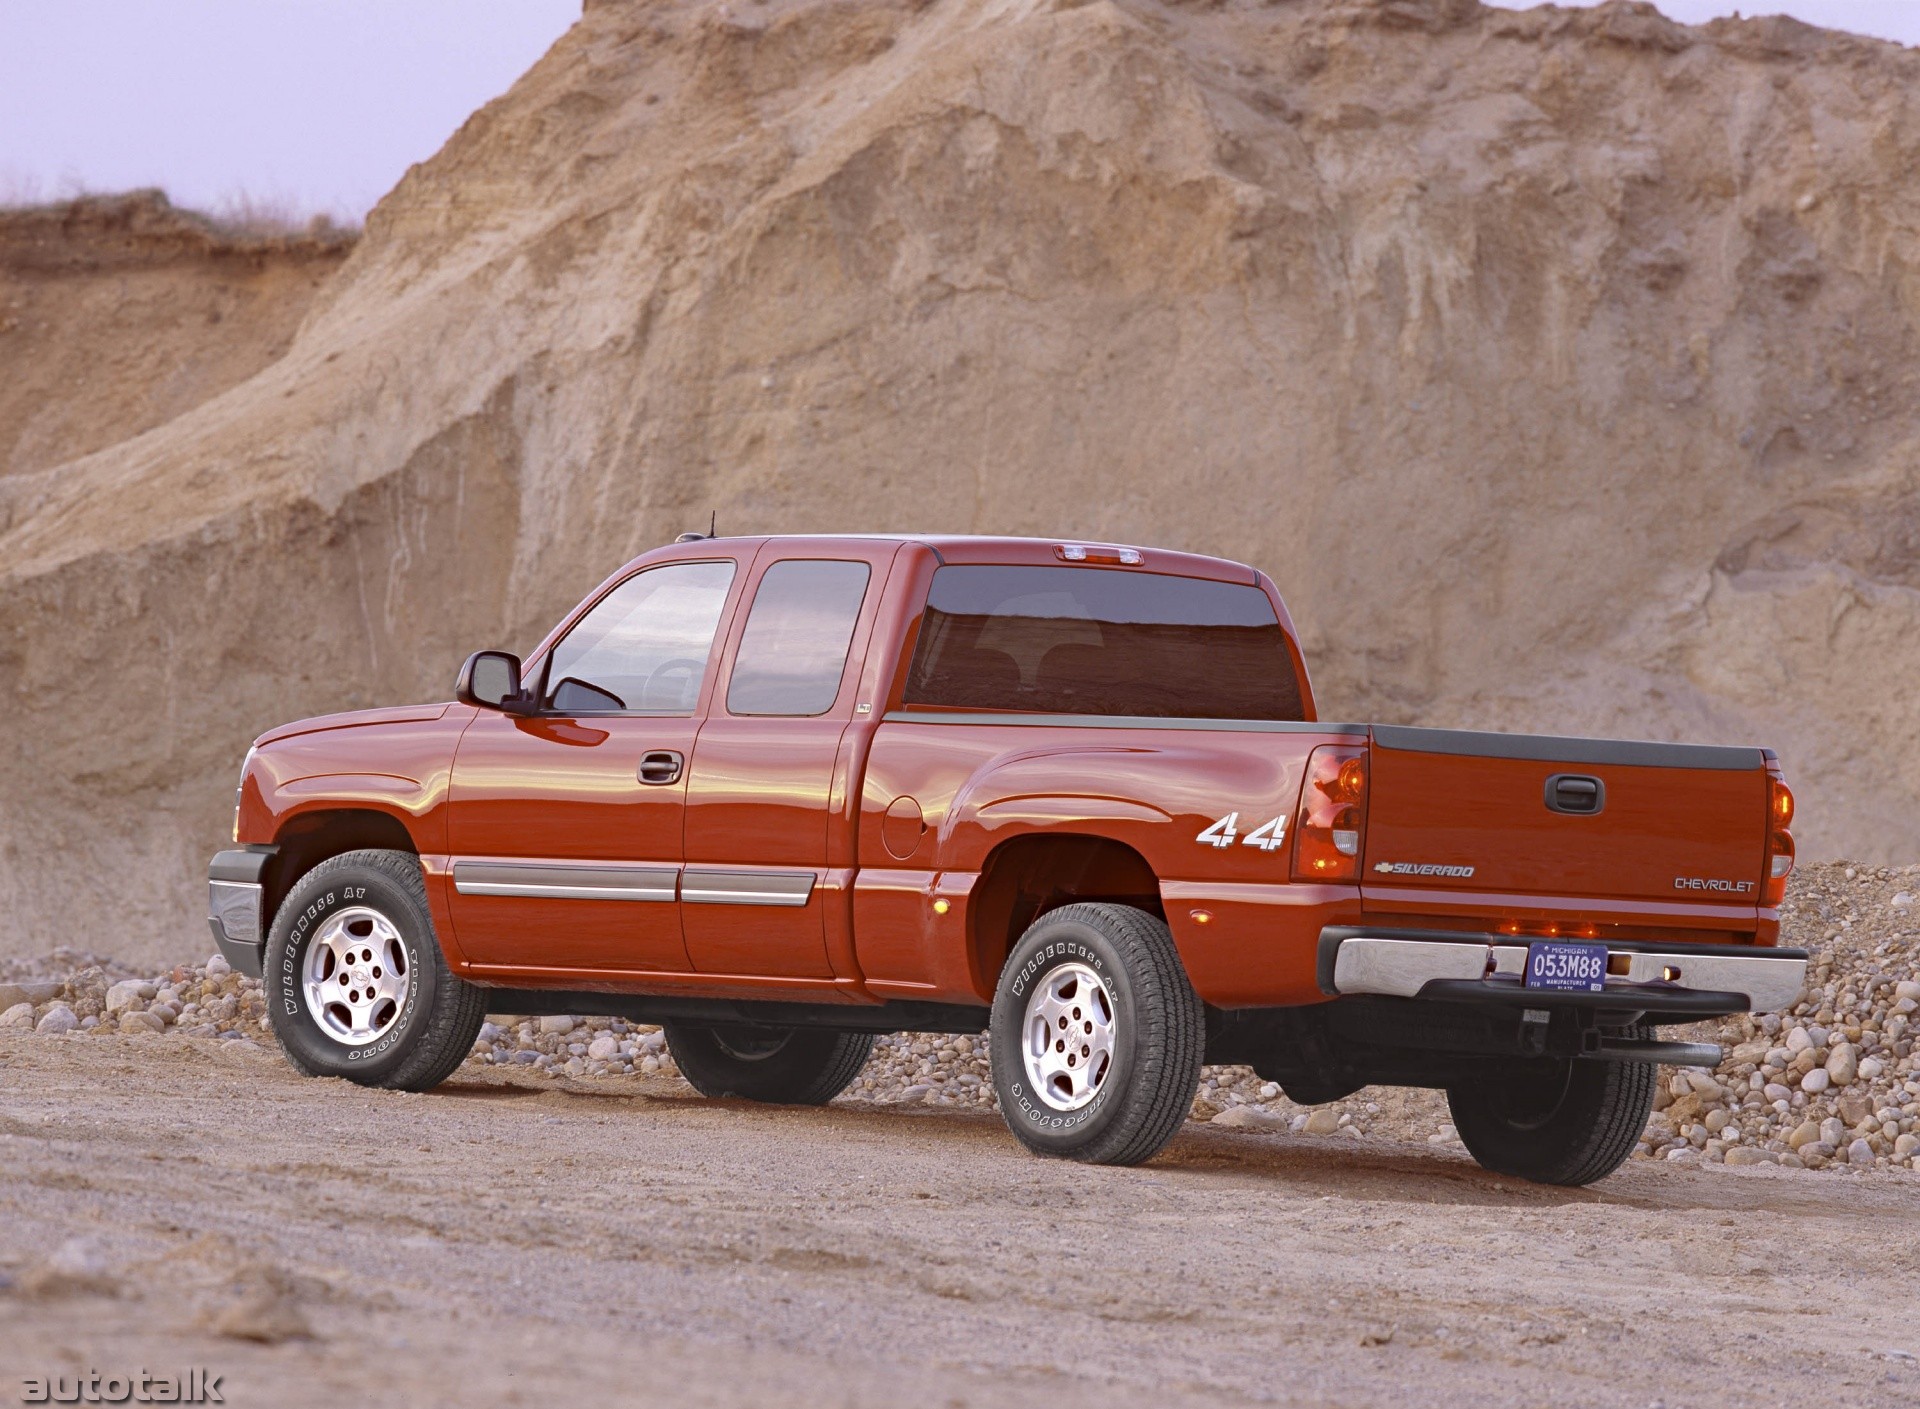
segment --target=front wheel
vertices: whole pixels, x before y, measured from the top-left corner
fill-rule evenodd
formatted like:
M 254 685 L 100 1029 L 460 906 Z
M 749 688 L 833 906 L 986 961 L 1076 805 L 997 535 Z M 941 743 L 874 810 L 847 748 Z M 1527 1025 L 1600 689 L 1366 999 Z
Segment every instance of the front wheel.
M 450 972 L 436 939 L 417 857 L 393 850 L 361 850 L 327 859 L 298 879 L 278 909 L 265 947 L 263 979 L 271 1025 L 289 1059 L 307 1075 L 343 1077 L 364 1085 L 424 1091 L 447 1079 L 469 1053 L 485 1015 L 486 991 L 462 981 Z
M 1632 1154 L 1653 1109 L 1657 1069 L 1653 1064 L 1586 1059 L 1536 1058 L 1518 1062 L 1500 1072 L 1446 1088 L 1454 1126 L 1468 1150 L 1485 1169 L 1542 1183 L 1571 1186 L 1587 1185 L 1613 1172 Z M 1651 1028 L 1635 1027 L 1625 1033 L 1632 1037 L 1651 1037 Z
M 1036 1153 L 1102 1164 L 1136 1164 L 1151 1158 L 1172 1138 L 1188 1115 L 1198 1083 L 1204 1048 L 1204 1009 L 1184 971 L 1165 921 L 1136 908 L 1108 903 L 1081 903 L 1042 914 L 1016 944 L 1001 972 L 991 1016 L 991 1070 L 1004 1118 L 1018 1139 Z
M 866 1064 L 875 1041 L 873 1034 L 772 1026 L 710 1026 L 668 1022 L 662 1026 L 668 1047 L 682 1076 L 701 1094 L 712 1098 L 731 1096 L 775 1104 L 818 1105 L 827 1103 L 848 1086 Z

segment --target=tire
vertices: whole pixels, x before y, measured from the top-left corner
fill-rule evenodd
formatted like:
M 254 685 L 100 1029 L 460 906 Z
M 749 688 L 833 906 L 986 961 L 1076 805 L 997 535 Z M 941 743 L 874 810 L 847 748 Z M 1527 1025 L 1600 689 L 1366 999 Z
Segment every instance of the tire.
M 1658 1070 L 1653 1064 L 1579 1059 L 1538 1058 L 1519 1063 L 1497 1077 L 1448 1087 L 1447 1096 L 1455 1128 L 1476 1162 L 1488 1170 L 1546 1184 L 1582 1187 L 1611 1174 L 1631 1155 L 1652 1113 Z M 1650 1027 L 1632 1027 L 1624 1035 L 1637 1038 L 1652 1036 Z
M 1187 978 L 1165 922 L 1137 908 L 1108 903 L 1081 903 L 1044 913 L 1016 943 L 999 976 L 990 1027 L 991 1072 L 1004 1117 L 1017 1138 L 1034 1153 L 1091 1163 L 1126 1165 L 1141 1163 L 1159 1152 L 1187 1120 L 1198 1085 L 1204 1049 L 1204 1008 Z M 1065 1045 L 1076 1029 L 1082 1043 L 1078 1055 Z M 1054 1043 L 1049 1051 L 1040 1039 L 1042 1027 Z
M 773 1104 L 824 1105 L 845 1089 L 864 1068 L 874 1044 L 874 1034 L 810 1028 L 694 1025 L 670 1022 L 662 1025 L 668 1048 L 683 1077 L 702 1095 L 714 1098 L 735 1097 Z
M 327 859 L 301 877 L 278 908 L 265 948 L 263 974 L 271 1026 L 290 1061 L 308 1075 L 341 1077 L 368 1086 L 424 1092 L 447 1078 L 469 1054 L 486 1012 L 486 991 L 452 975 L 436 939 L 417 857 L 394 850 L 360 850 Z

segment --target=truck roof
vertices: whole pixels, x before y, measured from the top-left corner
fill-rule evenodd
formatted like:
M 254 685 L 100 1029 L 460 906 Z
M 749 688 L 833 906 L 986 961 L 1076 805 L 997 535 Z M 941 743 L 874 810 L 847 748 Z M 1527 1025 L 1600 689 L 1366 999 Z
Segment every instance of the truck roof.
M 979 564 L 1047 565 L 1062 563 L 1060 550 L 1071 545 L 1092 549 L 1125 547 L 1141 553 L 1141 569 L 1254 584 L 1259 573 L 1247 564 L 1219 557 L 1093 537 L 1064 536 L 1051 538 L 943 533 L 874 533 L 703 536 L 670 547 L 697 553 L 710 543 L 757 547 L 769 541 L 797 549 L 851 542 L 912 542 L 933 550 L 944 562 Z M 650 560 L 663 550 L 655 550 L 642 556 Z M 1086 565 L 1100 566 L 1097 560 Z

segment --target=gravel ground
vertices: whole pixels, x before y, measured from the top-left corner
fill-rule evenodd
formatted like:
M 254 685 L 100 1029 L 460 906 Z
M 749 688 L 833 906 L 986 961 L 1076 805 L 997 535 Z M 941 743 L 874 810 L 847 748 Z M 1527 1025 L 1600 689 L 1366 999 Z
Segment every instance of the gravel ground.
M 1836 1171 L 1920 1167 L 1920 1062 L 1910 1030 L 1920 999 L 1920 867 L 1892 869 L 1835 865 L 1805 867 L 1794 877 L 1783 919 L 1783 943 L 1806 948 L 1814 957 L 1807 994 L 1792 1010 L 1670 1033 L 1723 1043 L 1729 1057 L 1716 1072 L 1668 1070 L 1638 1157 L 1720 1165 L 1771 1163 Z M 95 956 L 62 951 L 36 962 L 0 965 L 0 1026 L 47 1035 L 179 1034 L 193 1039 L 271 1043 L 258 984 L 233 973 L 220 958 L 156 975 L 136 975 Z M 1191 1118 L 1224 1127 L 1354 1139 L 1385 1138 L 1459 1148 L 1442 1094 L 1428 1091 L 1373 1089 L 1325 1107 L 1298 1107 L 1243 1066 L 1205 1068 Z M 549 1079 L 678 1075 L 658 1029 L 605 1017 L 496 1018 L 483 1029 L 468 1067 L 524 1067 Z M 983 1039 L 908 1033 L 881 1038 L 870 1063 L 841 1100 L 997 1109 Z
M 58 1039 L 0 1031 L 0 1397 L 29 1375 L 207 1367 L 235 1406 L 636 1404 L 1185 1406 L 1249 1403 L 1422 1406 L 1896 1404 L 1920 1400 L 1920 1338 L 1904 1288 L 1919 1274 L 1920 1184 L 1910 1174 L 1632 1164 L 1591 1190 L 1548 1189 L 1482 1172 L 1457 1151 L 1377 1135 L 1328 1139 L 1191 1124 L 1147 1167 L 1111 1170 L 1031 1157 L 983 1110 L 842 1102 L 817 1110 L 701 1100 L 667 1076 L 549 1077 L 477 1064 L 425 1096 L 299 1078 L 277 1053 L 244 1041 Z

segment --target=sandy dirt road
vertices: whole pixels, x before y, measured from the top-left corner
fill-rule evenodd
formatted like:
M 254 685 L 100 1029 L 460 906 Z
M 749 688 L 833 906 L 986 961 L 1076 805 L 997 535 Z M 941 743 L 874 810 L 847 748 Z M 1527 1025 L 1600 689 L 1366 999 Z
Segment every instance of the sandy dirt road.
M 1406 1145 L 1189 1128 L 1149 1167 L 1114 1171 L 1027 1157 L 990 1115 L 849 1105 L 800 1112 L 704 1101 L 676 1081 L 628 1079 L 564 1087 L 464 1079 L 422 1096 L 296 1078 L 274 1052 L 152 1038 L 105 1043 L 4 1036 L 0 1054 L 0 1403 L 17 1402 L 24 1376 L 207 1366 L 234 1405 L 600 1402 L 607 1404 L 1384 1403 L 1653 1405 L 1915 1401 L 1920 1391 L 1920 1327 L 1913 1318 L 1920 1177 L 1632 1166 L 1591 1191 L 1551 1191 L 1483 1173 L 1459 1156 Z M 313 1334 L 265 1344 L 216 1332 L 221 1320 L 259 1335 L 303 1323 Z

